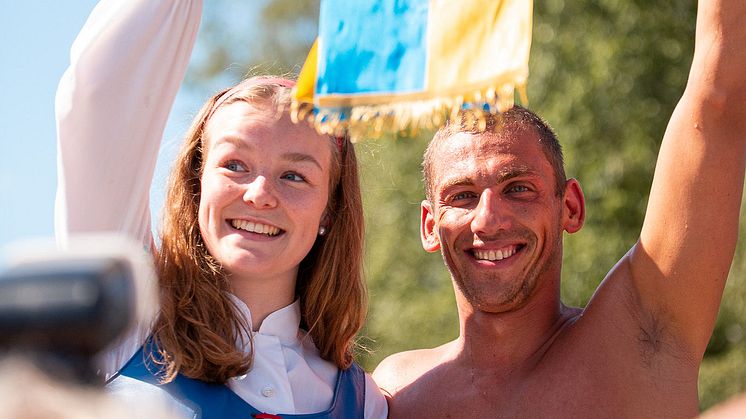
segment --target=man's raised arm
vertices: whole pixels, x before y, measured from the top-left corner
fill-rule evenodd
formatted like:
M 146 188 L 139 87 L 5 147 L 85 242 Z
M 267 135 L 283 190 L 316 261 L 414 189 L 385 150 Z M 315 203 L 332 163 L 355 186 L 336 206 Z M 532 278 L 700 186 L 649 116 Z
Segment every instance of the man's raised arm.
M 639 242 L 630 254 L 629 264 L 632 283 L 638 294 L 641 308 L 661 321 L 661 325 L 696 359 L 702 356 L 712 331 L 736 244 L 746 159 L 746 5 L 743 0 L 700 0 L 698 6 L 695 53 L 686 89 L 672 116 L 665 134 L 658 159 L 646 215 Z

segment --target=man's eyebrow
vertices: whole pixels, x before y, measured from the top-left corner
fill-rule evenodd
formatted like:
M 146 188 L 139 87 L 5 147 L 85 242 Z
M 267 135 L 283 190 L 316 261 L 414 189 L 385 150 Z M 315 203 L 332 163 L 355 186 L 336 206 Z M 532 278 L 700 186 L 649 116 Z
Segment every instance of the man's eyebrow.
M 469 177 L 457 177 L 449 179 L 442 183 L 439 189 L 439 192 L 443 192 L 455 187 L 468 186 L 473 186 L 474 184 L 473 180 Z
M 494 184 L 498 184 L 517 177 L 529 175 L 537 175 L 536 171 L 527 166 L 512 166 L 499 171 L 491 182 Z M 448 190 L 455 187 L 466 186 L 473 186 L 475 183 L 471 177 L 465 176 L 467 177 L 455 177 L 444 181 L 439 189 L 440 192 Z
M 501 183 L 510 179 L 517 177 L 529 175 L 535 175 L 538 173 L 536 171 L 527 166 L 512 166 L 498 172 L 495 183 Z
M 282 157 L 284 159 L 291 162 L 308 162 L 313 164 L 323 171 L 321 164 L 312 156 L 308 154 L 297 152 L 289 152 L 283 154 Z

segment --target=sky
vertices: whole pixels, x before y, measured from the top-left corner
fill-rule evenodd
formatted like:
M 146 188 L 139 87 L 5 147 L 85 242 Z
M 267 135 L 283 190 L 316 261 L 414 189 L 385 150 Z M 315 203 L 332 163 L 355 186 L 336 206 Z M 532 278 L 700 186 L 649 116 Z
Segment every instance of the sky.
M 0 268 L 5 253 L 19 241 L 53 237 L 53 212 L 56 183 L 56 141 L 54 111 L 54 95 L 59 80 L 69 63 L 69 51 L 72 43 L 97 1 L 93 0 L 0 0 L 0 90 L 2 97 L 0 101 L 0 238 Z M 182 134 L 186 131 L 191 117 L 206 98 L 182 90 L 178 95 L 165 132 L 151 195 L 151 210 L 156 213 L 162 204 L 163 187 L 169 166 Z M 211 6 L 216 7 L 221 1 L 209 0 L 205 2 L 205 12 Z M 261 2 L 251 2 L 251 6 L 241 6 L 255 9 Z M 199 54 L 200 45 L 199 40 L 194 53 Z
M 53 208 L 56 180 L 56 163 L 54 105 L 54 96 L 57 83 L 69 62 L 69 49 L 75 36 L 95 4 L 93 0 L 60 1 L 50 0 L 32 0 L 26 1 L 0 0 L 0 60 L 0 91 L 2 95 L 0 102 L 0 185 L 0 251 L 19 239 L 49 237 L 53 235 Z

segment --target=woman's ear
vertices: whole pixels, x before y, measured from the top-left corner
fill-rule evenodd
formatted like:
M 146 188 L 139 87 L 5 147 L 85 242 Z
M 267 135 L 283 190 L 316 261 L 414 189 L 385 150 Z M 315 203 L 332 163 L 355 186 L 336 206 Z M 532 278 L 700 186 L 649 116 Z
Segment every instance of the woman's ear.
M 437 252 L 440 248 L 440 244 L 435 225 L 435 217 L 431 203 L 427 200 L 423 200 L 421 204 L 421 240 L 424 249 L 429 252 Z
M 571 178 L 566 181 L 563 202 L 563 229 L 569 233 L 574 233 L 580 230 L 584 224 L 585 216 L 585 205 L 584 196 L 580 185 L 576 179 Z
M 319 235 L 324 236 L 329 229 L 331 222 L 331 218 L 327 210 L 325 210 L 323 214 L 319 223 Z

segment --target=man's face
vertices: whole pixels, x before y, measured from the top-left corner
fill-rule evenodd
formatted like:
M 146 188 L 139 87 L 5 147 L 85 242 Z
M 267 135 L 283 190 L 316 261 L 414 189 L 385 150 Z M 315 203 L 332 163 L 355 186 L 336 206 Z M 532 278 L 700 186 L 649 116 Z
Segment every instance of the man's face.
M 534 130 L 524 129 L 516 132 L 475 134 L 459 133 L 440 141 L 432 168 L 432 203 L 423 201 L 422 226 L 423 247 L 430 252 L 440 249 L 457 287 L 467 301 L 476 309 L 489 312 L 506 312 L 522 307 L 541 285 L 558 287 L 561 266 L 562 230 L 579 230 L 567 224 L 567 218 L 578 203 L 567 204 L 566 198 L 557 194 L 553 169 L 544 154 Z M 567 181 L 572 195 L 582 203 L 582 195 L 576 181 Z M 578 214 L 582 225 L 582 210 Z

